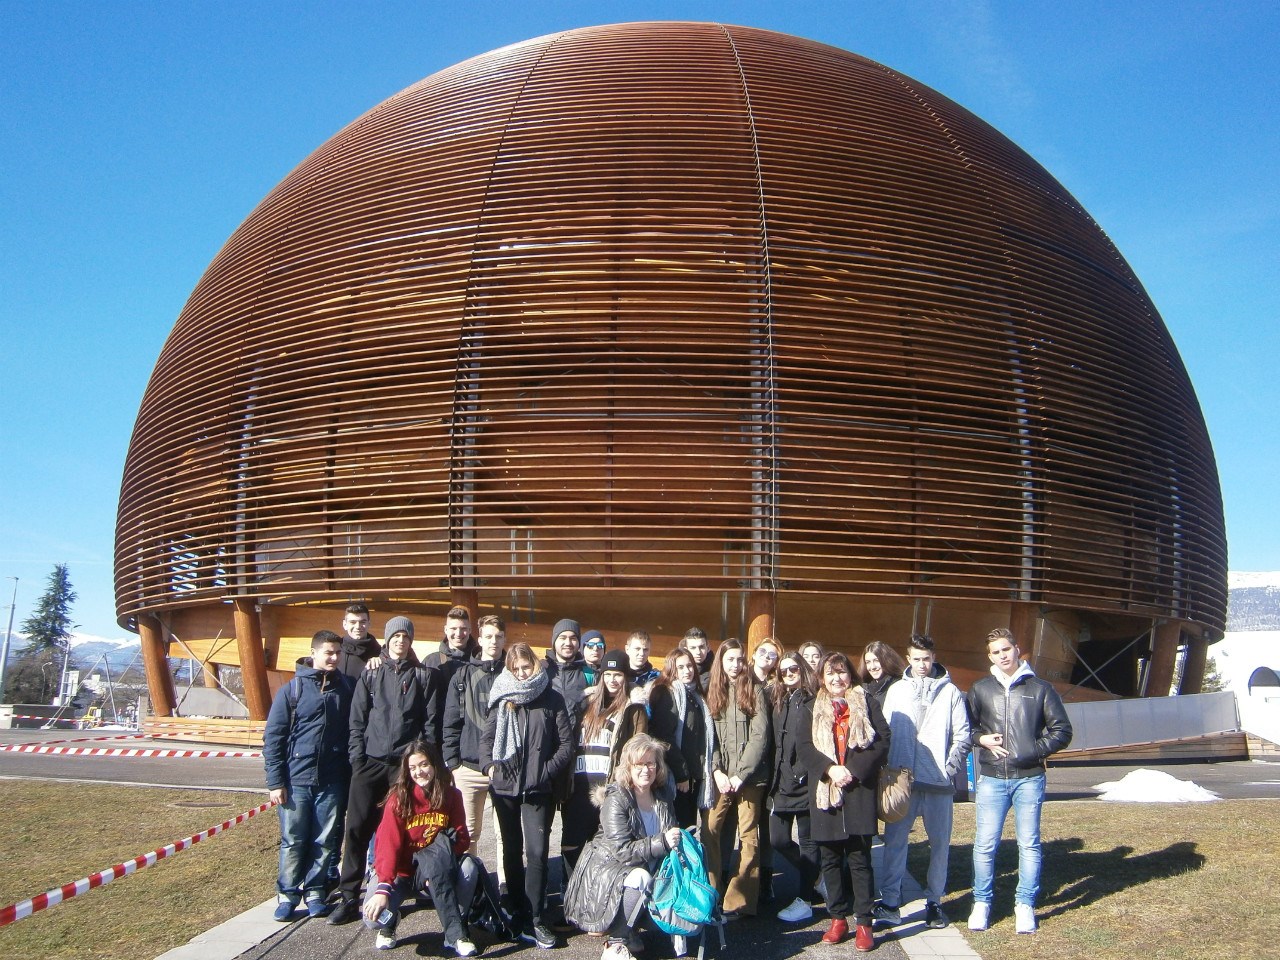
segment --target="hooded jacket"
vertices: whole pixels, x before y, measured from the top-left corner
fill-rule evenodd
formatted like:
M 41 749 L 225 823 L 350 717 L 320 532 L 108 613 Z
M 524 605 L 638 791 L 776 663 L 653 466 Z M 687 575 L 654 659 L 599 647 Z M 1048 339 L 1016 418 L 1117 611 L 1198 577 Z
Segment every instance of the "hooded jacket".
M 939 791 L 952 792 L 951 778 L 963 765 L 969 749 L 970 727 L 967 708 L 963 696 L 951 681 L 948 673 L 940 664 L 934 663 L 930 676 L 922 678 L 913 676 L 910 666 L 905 674 L 888 688 L 883 707 L 891 732 L 888 766 L 911 769 L 915 784 L 923 788 L 936 787 Z
M 368 635 L 359 641 L 345 634 L 342 638 L 342 647 L 338 662 L 337 668 L 354 681 L 358 680 L 361 674 L 366 668 L 367 662 L 381 655 L 381 647 L 378 641 L 373 637 Z
M 997 733 L 1003 736 L 1003 746 L 1009 755 L 999 760 L 985 747 L 977 746 L 977 759 L 981 775 L 1004 779 L 1036 776 L 1044 773 L 1044 759 L 1070 745 L 1073 733 L 1071 724 L 1061 699 L 1051 684 L 1036 677 L 1024 660 L 1012 678 L 1006 680 L 995 665 L 991 669 L 992 675 L 978 679 L 969 690 L 968 700 L 974 745 L 984 734 Z
M 447 690 L 443 727 L 443 760 L 451 770 L 463 766 L 481 773 L 481 741 L 489 713 L 488 702 L 490 689 L 496 677 L 503 669 L 504 661 L 500 658 L 488 661 L 474 659 L 454 673 Z
M 272 703 L 265 727 L 263 753 L 268 789 L 329 785 L 346 781 L 350 774 L 347 752 L 349 714 L 355 682 L 338 670 L 326 672 L 313 667 L 310 656 L 297 661 L 295 677 L 278 691 Z
M 401 660 L 394 660 L 383 653 L 381 666 L 374 670 L 365 670 L 358 681 L 353 699 L 350 719 L 349 754 L 352 764 L 357 765 L 369 758 L 390 762 L 396 761 L 409 743 L 419 738 L 438 744 L 440 740 L 442 693 L 439 671 L 421 665 L 411 648 Z

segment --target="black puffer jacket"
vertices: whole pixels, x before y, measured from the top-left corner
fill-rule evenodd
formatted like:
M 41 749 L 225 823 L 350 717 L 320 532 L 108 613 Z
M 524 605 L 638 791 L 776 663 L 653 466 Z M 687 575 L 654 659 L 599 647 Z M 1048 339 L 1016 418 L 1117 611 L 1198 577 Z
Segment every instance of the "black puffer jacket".
M 381 666 L 374 670 L 364 670 L 357 684 L 350 713 L 349 754 L 353 767 L 370 758 L 388 761 L 398 760 L 406 745 L 420 738 L 439 744 L 441 735 L 440 707 L 443 701 L 438 671 L 422 666 L 411 649 L 405 657 L 397 661 L 383 654 Z
M 566 918 L 588 933 L 606 932 L 616 916 L 622 900 L 622 882 L 634 867 L 643 867 L 653 872 L 668 849 L 663 833 L 676 824 L 672 806 L 655 796 L 654 807 L 658 823 L 658 836 L 647 836 L 633 793 L 617 783 L 610 783 L 604 790 L 599 833 L 584 849 L 565 892 L 564 907 Z
M 465 766 L 477 772 L 481 770 L 481 741 L 489 713 L 488 698 L 494 679 L 503 669 L 503 659 L 487 660 L 474 659 L 455 672 L 447 688 L 443 728 L 443 759 L 450 770 Z
M 773 709 L 773 725 L 775 744 L 774 777 L 769 790 L 774 810 L 779 812 L 808 813 L 808 774 L 800 760 L 797 746 L 802 724 L 807 722 L 810 715 L 805 709 L 814 697 L 802 688 L 783 697 Z
M 514 756 L 505 761 L 494 762 L 493 753 L 499 711 L 508 709 L 507 704 L 499 704 L 490 713 L 486 721 L 480 748 L 482 771 L 490 775 L 490 788 L 495 795 L 520 798 L 526 794 L 551 795 L 554 784 L 568 768 L 573 758 L 573 729 L 564 700 L 559 692 L 549 686 L 529 704 L 516 707 L 521 744 Z
M 968 697 L 973 742 L 981 775 L 1002 779 L 1013 779 L 1044 774 L 1044 759 L 1070 745 L 1073 733 L 1071 724 L 1061 699 L 1051 684 L 1035 676 L 1024 662 L 1008 686 L 994 676 L 982 677 L 972 685 Z M 1008 756 L 999 760 L 978 742 L 981 736 L 992 733 L 1001 734 Z

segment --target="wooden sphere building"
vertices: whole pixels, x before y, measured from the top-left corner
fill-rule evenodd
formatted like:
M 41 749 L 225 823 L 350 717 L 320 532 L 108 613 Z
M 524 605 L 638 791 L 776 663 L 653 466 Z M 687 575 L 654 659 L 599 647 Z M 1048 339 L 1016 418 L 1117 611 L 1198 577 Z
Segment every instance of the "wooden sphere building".
M 1225 538 L 1215 463 L 1198 403 L 1171 337 L 1131 268 L 1074 198 L 1021 149 L 960 106 L 891 68 L 822 44 L 756 29 L 703 23 L 640 23 L 580 29 L 527 41 L 457 64 L 383 102 L 326 142 L 264 199 L 214 260 L 179 317 L 150 379 L 128 453 L 118 517 L 116 572 L 119 622 L 143 633 L 156 705 L 165 709 L 163 652 L 243 667 L 251 712 L 262 715 L 269 685 L 353 599 L 373 607 L 375 634 L 393 612 L 418 618 L 418 647 L 432 649 L 444 611 L 455 601 L 508 619 L 508 635 L 545 645 L 553 621 L 571 615 L 620 643 L 634 627 L 651 631 L 656 655 L 694 624 L 710 634 L 809 640 L 852 651 L 928 629 L 961 680 L 986 666 L 981 639 L 992 626 L 1011 625 L 1041 676 L 1122 694 L 1167 692 L 1177 650 L 1187 652 L 1185 690 L 1198 685 L 1206 644 L 1220 637 L 1225 609 Z

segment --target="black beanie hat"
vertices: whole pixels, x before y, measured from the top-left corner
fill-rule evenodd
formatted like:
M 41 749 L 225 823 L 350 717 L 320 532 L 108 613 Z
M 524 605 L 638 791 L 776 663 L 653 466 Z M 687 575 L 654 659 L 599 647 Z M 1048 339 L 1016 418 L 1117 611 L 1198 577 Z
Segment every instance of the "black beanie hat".
M 629 659 L 625 652 L 615 650 L 607 652 L 598 670 L 602 674 L 609 671 L 621 672 L 629 682 L 632 678 L 632 672 L 629 665 Z

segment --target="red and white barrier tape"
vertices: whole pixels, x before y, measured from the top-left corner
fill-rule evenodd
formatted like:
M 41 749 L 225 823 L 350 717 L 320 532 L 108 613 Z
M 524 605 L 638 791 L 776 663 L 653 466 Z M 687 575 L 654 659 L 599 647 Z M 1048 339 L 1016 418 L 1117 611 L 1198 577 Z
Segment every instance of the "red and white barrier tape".
M 126 734 L 124 735 L 110 735 L 40 741 L 39 746 L 48 746 L 72 743 L 99 742 L 121 740 L 148 739 L 146 734 Z
M 10 752 L 63 755 L 139 757 L 160 758 L 261 758 L 263 755 L 261 750 L 190 750 L 143 748 L 108 748 L 104 747 L 86 748 L 50 746 L 37 744 L 12 744 L 0 746 L 0 752 Z
M 275 802 L 268 802 L 204 831 L 86 877 L 26 900 L 0 908 L 0 928 L 49 907 L 141 869 L 223 831 L 275 806 Z

